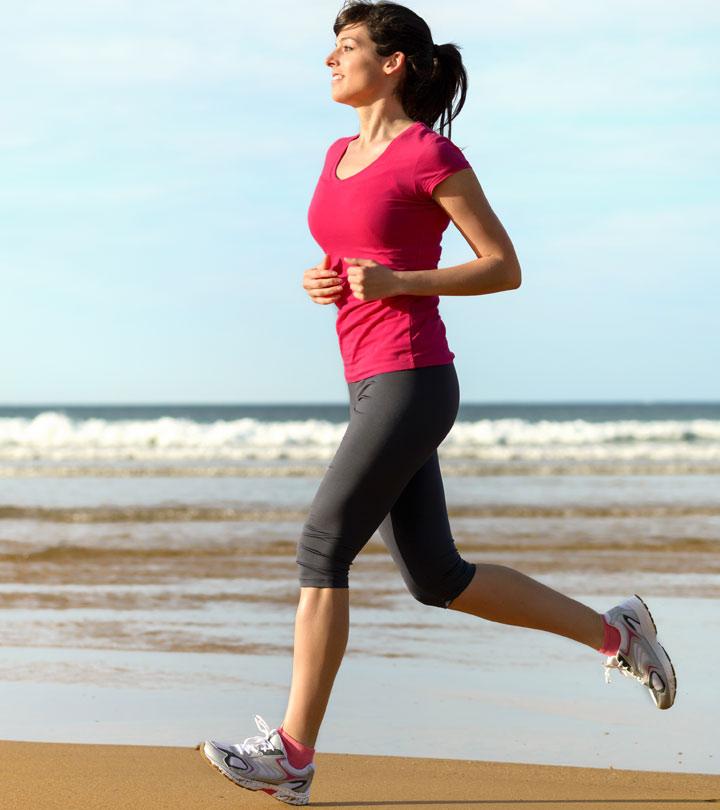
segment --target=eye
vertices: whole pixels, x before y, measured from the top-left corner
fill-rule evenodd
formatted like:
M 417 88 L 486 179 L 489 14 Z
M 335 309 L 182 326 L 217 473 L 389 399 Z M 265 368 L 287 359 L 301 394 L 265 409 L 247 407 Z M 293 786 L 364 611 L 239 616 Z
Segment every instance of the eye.
M 354 49 L 350 46 L 343 46 L 343 50 L 351 50 Z

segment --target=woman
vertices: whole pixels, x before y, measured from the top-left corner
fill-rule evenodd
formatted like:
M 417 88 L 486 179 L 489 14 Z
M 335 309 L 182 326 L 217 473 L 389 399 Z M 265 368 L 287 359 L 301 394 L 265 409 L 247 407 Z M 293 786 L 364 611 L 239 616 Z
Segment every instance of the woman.
M 641 681 L 661 710 L 673 705 L 676 685 L 672 664 L 657 639 L 653 619 L 640 597 L 632 596 L 603 615 L 506 566 L 468 562 L 458 554 L 449 526 L 437 449 L 454 424 L 459 402 L 458 382 L 438 308 L 439 295 L 478 295 L 519 288 L 522 276 L 513 245 L 487 201 L 471 166 L 453 142 L 431 128 L 440 117 L 449 123 L 463 106 L 468 78 L 455 45 L 434 46 L 428 25 L 412 11 L 394 3 L 351 0 L 341 11 L 333 27 L 338 40 L 326 63 L 332 75 L 332 99 L 357 109 L 360 135 L 340 138 L 331 145 L 309 209 L 310 232 L 325 252 L 324 260 L 304 274 L 304 288 L 315 303 L 337 305 L 337 330 L 350 400 L 350 424 L 315 496 L 297 548 L 301 590 L 296 620 L 292 683 L 284 725 L 272 730 L 259 715 L 255 719 L 263 734 L 235 744 L 208 740 L 199 747 L 209 762 L 238 785 L 266 792 L 289 804 L 307 804 L 314 771 L 314 746 L 349 635 L 348 567 L 378 528 L 412 595 L 423 604 L 465 612 L 493 621 L 543 630 L 571 638 L 609 657 L 605 664 Z M 437 269 L 441 237 L 451 218 L 478 257 L 454 268 Z M 459 89 L 462 97 L 454 114 L 451 105 Z

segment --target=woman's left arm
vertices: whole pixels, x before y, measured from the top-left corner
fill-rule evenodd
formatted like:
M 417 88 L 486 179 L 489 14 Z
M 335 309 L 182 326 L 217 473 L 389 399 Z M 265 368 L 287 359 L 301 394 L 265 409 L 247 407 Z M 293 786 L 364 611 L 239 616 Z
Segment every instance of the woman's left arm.
M 521 268 L 513 245 L 501 222 L 493 211 L 472 168 L 465 168 L 451 175 L 437 185 L 433 191 L 433 199 L 442 206 L 475 253 L 478 258 L 463 264 L 445 268 L 413 271 L 393 271 L 397 287 L 396 295 L 480 295 L 518 288 L 521 283 Z

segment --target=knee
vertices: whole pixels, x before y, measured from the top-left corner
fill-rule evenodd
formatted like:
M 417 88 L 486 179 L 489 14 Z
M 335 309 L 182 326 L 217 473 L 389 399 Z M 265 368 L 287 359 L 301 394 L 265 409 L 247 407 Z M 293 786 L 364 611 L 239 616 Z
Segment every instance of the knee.
M 344 552 L 338 533 L 328 532 L 306 521 L 298 544 L 296 562 L 299 567 L 299 582 L 301 587 L 318 587 L 349 588 L 349 568 L 352 562 Z
M 442 596 L 434 591 L 428 590 L 420 590 L 416 588 L 410 588 L 410 592 L 416 601 L 417 601 L 424 605 L 442 608 L 446 607 Z
M 417 601 L 424 605 L 447 609 L 453 600 L 462 593 L 474 577 L 476 566 L 458 556 L 458 560 L 450 571 L 436 571 L 430 576 L 426 575 L 421 578 L 410 578 L 406 583 L 411 594 Z

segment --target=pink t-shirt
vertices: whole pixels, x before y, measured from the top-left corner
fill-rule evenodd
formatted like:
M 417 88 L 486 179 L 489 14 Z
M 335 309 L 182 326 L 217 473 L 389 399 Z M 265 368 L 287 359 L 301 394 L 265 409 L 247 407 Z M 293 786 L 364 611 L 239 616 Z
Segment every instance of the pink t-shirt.
M 337 178 L 336 168 L 351 141 L 360 135 L 339 138 L 330 147 L 308 211 L 308 222 L 311 233 L 323 252 L 330 255 L 331 265 L 338 272 L 344 288 L 336 301 L 337 311 L 336 328 L 347 382 L 353 382 L 384 372 L 451 363 L 455 356 L 448 346 L 444 325 L 438 310 L 439 296 L 400 295 L 372 301 L 362 301 L 354 296 L 347 280 L 347 264 L 343 257 L 370 259 L 398 271 L 427 270 L 437 268 L 441 254 L 441 238 L 451 219 L 431 195 L 435 186 L 448 176 L 471 166 L 459 148 L 422 122 L 417 121 L 392 140 L 381 155 L 360 172 L 344 179 Z

